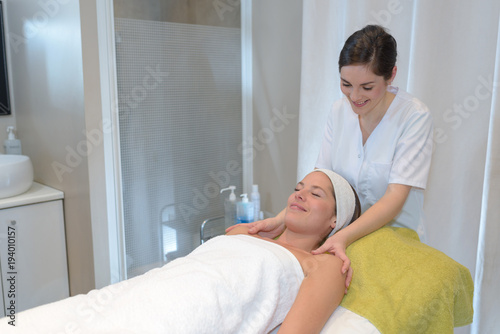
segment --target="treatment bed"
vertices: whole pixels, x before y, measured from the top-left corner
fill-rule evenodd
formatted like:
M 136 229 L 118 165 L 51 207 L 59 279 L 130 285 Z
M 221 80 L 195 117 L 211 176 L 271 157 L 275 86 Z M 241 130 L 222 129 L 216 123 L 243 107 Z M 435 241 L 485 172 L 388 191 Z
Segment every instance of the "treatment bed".
M 186 257 L 174 260 L 163 267 L 151 270 L 145 274 L 104 288 L 25 311 L 0 319 L 0 333 L 218 333 L 276 333 L 287 312 L 294 300 L 303 277 L 300 265 L 293 255 L 282 247 L 250 236 L 238 235 L 234 236 L 220 236 L 209 240 Z M 415 232 L 407 229 L 385 227 L 353 243 L 347 250 L 355 273 L 347 295 L 324 327 L 322 333 L 453 333 L 453 327 L 471 324 L 473 287 L 470 271 L 442 253 L 420 242 Z

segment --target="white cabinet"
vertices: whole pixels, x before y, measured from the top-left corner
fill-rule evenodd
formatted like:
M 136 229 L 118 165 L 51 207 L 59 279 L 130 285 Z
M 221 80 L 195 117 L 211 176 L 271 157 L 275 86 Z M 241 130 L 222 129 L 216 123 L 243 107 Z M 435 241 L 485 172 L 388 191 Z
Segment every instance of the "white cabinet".
M 27 193 L 18 196 L 0 200 L 0 260 L 2 288 L 0 292 L 0 317 L 25 310 L 30 308 L 69 297 L 69 289 L 66 250 L 63 211 L 63 192 L 35 183 Z

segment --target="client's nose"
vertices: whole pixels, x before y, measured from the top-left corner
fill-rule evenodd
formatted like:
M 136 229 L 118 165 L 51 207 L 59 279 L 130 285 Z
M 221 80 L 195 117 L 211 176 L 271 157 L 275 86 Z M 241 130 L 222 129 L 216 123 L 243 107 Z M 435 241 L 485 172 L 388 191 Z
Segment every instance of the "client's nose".
M 305 197 L 303 191 L 305 190 L 301 189 L 303 190 L 296 191 L 295 194 L 295 198 L 304 201 Z

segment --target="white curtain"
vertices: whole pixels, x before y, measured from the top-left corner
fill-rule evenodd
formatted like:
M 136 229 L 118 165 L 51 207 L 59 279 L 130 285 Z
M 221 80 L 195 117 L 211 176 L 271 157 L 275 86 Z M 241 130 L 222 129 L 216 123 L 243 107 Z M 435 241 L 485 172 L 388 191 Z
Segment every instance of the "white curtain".
M 500 276 L 500 250 L 496 241 L 500 236 L 500 106 L 498 84 L 500 69 L 500 31 L 499 24 L 500 2 L 496 0 L 444 0 L 440 1 L 420 0 L 303 0 L 303 41 L 299 137 L 298 179 L 314 167 L 319 150 L 324 124 L 332 103 L 341 96 L 337 60 L 345 39 L 352 33 L 368 24 L 379 24 L 386 27 L 398 42 L 398 73 L 394 84 L 418 97 L 428 105 L 433 116 L 435 129 L 433 160 L 426 192 L 425 211 L 426 217 L 427 243 L 445 253 L 469 269 L 475 281 L 475 317 L 472 325 L 456 329 L 455 333 L 492 333 L 500 327 L 500 320 L 494 310 L 500 309 L 500 288 L 496 282 Z
M 500 94 L 498 85 L 500 78 L 500 21 L 499 24 L 496 45 L 496 59 L 494 79 L 494 88 L 491 109 L 490 122 L 488 132 L 488 140 L 482 202 L 481 221 L 479 229 L 479 241 L 477 255 L 475 282 L 475 318 L 472 326 L 474 333 L 492 333 L 498 330 L 500 322 L 494 310 L 500 310 L 500 290 L 497 283 L 500 276 L 500 248 L 498 247 L 500 212 L 498 205 L 500 197 Z

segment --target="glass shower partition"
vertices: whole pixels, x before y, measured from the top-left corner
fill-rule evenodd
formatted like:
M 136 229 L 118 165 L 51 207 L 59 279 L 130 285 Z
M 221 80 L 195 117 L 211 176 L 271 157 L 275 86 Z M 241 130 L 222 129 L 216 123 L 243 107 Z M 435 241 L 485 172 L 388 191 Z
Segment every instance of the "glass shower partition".
M 118 97 L 124 243 L 127 278 L 134 277 L 190 252 L 200 244 L 200 226 L 204 219 L 224 215 L 224 209 L 220 189 L 232 185 L 242 190 L 242 156 L 241 152 L 242 130 L 241 35 L 238 4 L 233 1 L 226 3 L 226 7 L 217 7 L 213 1 L 149 1 L 157 5 L 138 12 L 133 1 L 115 0 L 115 38 Z

